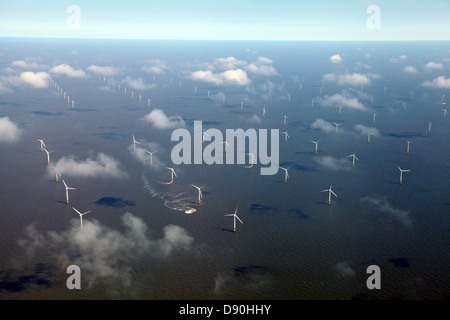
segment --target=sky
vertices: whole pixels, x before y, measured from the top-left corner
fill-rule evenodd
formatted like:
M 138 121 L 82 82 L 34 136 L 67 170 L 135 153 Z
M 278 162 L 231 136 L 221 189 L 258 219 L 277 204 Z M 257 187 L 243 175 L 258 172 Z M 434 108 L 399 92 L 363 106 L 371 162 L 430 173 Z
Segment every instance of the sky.
M 26 0 L 10 1 L 0 0 L 0 36 L 80 38 L 155 39 L 188 40 L 450 40 L 450 20 L 448 16 L 450 9 L 450 0 L 436 0 L 432 1 L 420 0 L 350 0 L 346 1 L 326 0 L 309 1 L 297 0 L 270 1 L 266 0 L 217 0 L 119 1 L 90 1 L 82 0 L 60 1 L 50 0 L 34 1 Z

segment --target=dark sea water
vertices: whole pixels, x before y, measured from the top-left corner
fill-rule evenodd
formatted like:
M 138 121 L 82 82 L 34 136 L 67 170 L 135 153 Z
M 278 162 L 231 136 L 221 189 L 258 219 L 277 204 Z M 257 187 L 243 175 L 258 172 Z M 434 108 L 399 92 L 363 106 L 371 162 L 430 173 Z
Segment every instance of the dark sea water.
M 0 299 L 445 299 L 450 297 L 450 170 L 450 116 L 443 117 L 441 98 L 445 93 L 450 100 L 450 89 L 422 86 L 423 82 L 450 75 L 450 44 L 446 42 L 299 42 L 84 40 L 5 38 L 0 40 L 1 83 L 11 89 L 0 93 L 0 117 L 7 117 L 22 130 L 17 142 L 0 142 Z M 170 152 L 176 143 L 171 141 L 172 128 L 160 129 L 142 119 L 154 109 L 161 109 L 166 116 L 181 117 L 191 133 L 194 120 L 201 120 L 207 129 L 278 129 L 289 133 L 287 144 L 280 132 L 280 165 L 289 168 L 289 180 L 285 184 L 282 170 L 272 176 L 260 175 L 260 163 L 251 168 L 235 164 L 213 165 L 173 165 Z M 247 74 L 250 85 L 216 84 L 191 80 L 191 72 L 210 69 L 215 73 L 224 72 L 214 59 L 230 57 L 244 62 L 234 68 L 257 62 L 259 57 L 270 58 L 277 75 Z M 78 164 L 90 159 L 83 168 L 91 174 L 75 174 L 68 166 L 62 176 L 72 189 L 67 206 L 62 181 L 57 182 L 37 139 L 45 139 L 53 164 L 67 158 Z M 46 72 L 76 102 L 73 109 L 50 82 L 47 88 L 31 88 L 16 81 L 23 71 Z M 325 74 L 353 74 L 372 75 L 370 84 L 362 86 L 324 80 Z M 357 99 L 367 110 L 325 105 L 323 101 L 336 93 Z M 67 267 L 74 263 L 81 268 L 81 290 L 66 289 Z M 368 290 L 366 268 L 375 264 L 381 269 L 381 290 Z M 79 78 L 54 74 L 49 69 L 62 63 L 84 71 L 87 76 Z M 92 65 L 116 67 L 117 73 L 109 76 L 96 75 L 87 69 Z M 163 74 L 142 70 L 154 60 L 166 61 Z M 38 68 L 22 70 L 11 66 L 16 59 L 38 63 Z M 153 165 L 142 161 L 143 148 L 154 148 Z M 367 134 L 358 132 L 357 125 L 378 129 L 368 144 Z M 319 118 L 334 127 L 329 133 L 312 125 Z M 148 87 L 134 90 L 126 78 L 141 80 Z M 328 206 L 328 194 L 319 192 L 331 186 L 337 195 Z M 235 234 L 231 216 L 237 207 L 240 220 Z M 197 190 L 190 185 L 204 186 L 202 204 L 197 203 Z M 107 158 L 98 172 L 87 167 L 101 161 L 102 153 Z M 174 167 L 178 177 L 169 186 L 170 172 L 163 167 Z M 423 66 L 431 61 L 442 63 L 442 69 L 428 69 Z M 89 214 L 83 216 L 83 233 L 74 207 Z M 331 63 L 329 57 L 338 53 L 344 60 L 338 64 Z M 398 166 L 407 170 L 400 186 Z M 416 66 L 417 73 L 403 72 L 404 66 Z M 321 139 L 317 156 L 311 140 Z M 354 153 L 359 158 L 353 169 L 349 155 Z M 133 151 L 132 134 L 142 143 Z M 184 214 L 185 208 L 197 208 L 196 214 Z M 343 122 L 336 135 L 333 122 Z M 409 156 L 406 152 L 406 141 L 411 141 Z M 288 115 L 286 127 L 283 123 L 283 115 Z

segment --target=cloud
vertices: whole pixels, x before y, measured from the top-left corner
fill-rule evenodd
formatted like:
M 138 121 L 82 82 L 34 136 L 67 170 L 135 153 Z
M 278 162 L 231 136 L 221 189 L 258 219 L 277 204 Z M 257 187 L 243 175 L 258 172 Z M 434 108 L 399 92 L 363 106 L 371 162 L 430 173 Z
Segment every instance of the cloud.
M 407 55 L 401 55 L 395 58 L 391 58 L 390 57 L 389 62 L 394 63 L 399 63 L 405 61 L 407 59 Z
M 368 73 L 370 74 L 361 74 L 357 73 L 349 74 L 337 75 L 332 73 L 330 74 L 326 74 L 322 77 L 326 80 L 332 82 L 336 82 L 341 85 L 348 85 L 355 86 L 366 85 L 370 85 L 371 83 L 371 79 L 377 79 L 381 77 L 380 75 L 376 74 Z
M 342 261 L 333 266 L 333 267 L 342 277 L 347 278 L 353 277 L 355 275 L 355 271 L 352 269 L 347 261 Z
M 120 82 L 123 84 L 127 84 L 131 89 L 138 90 L 146 90 L 151 89 L 157 87 L 157 84 L 146 84 L 144 79 L 142 78 L 138 78 L 136 79 L 129 76 L 128 76 Z
M 359 124 L 354 126 L 355 129 L 360 135 L 367 136 L 370 131 L 371 135 L 371 136 L 376 137 L 380 136 L 380 133 L 378 129 L 373 127 L 369 127 Z
M 443 64 L 441 63 L 431 62 L 429 62 L 423 66 L 428 69 L 438 70 L 443 69 Z
M 92 72 L 95 74 L 105 76 L 112 76 L 117 74 L 118 72 L 117 68 L 107 66 L 89 65 L 91 66 L 87 67 L 87 70 Z
M 269 58 L 265 57 L 258 57 L 257 61 L 265 64 L 272 64 L 273 62 L 273 60 Z
M 327 133 L 332 133 L 336 131 L 336 129 L 335 125 L 328 122 L 322 119 L 316 119 L 311 125 L 311 127 L 315 129 L 319 129 Z
M 89 178 L 93 177 L 112 178 L 121 178 L 126 176 L 126 173 L 120 169 L 120 162 L 112 157 L 103 153 L 99 153 L 95 158 L 88 158 L 85 160 L 77 161 L 74 155 L 62 157 L 53 165 L 58 169 L 62 176 Z M 48 175 L 54 175 L 53 168 L 49 167 L 47 170 Z
M 218 58 L 214 60 L 214 64 L 218 66 L 219 68 L 227 70 L 228 69 L 235 69 L 239 67 L 243 67 L 247 66 L 248 63 L 247 62 L 243 60 L 239 60 L 236 58 L 232 56 L 231 57 L 223 58 Z
M 223 72 L 219 73 L 214 73 L 210 70 L 202 71 L 203 70 L 192 72 L 190 78 L 196 81 L 201 81 L 218 85 L 248 85 L 252 82 L 247 76 L 247 72 L 241 69 L 235 69 L 233 70 L 227 70 Z
M 5 142 L 9 143 L 16 142 L 20 137 L 22 132 L 19 128 L 17 124 L 12 121 L 7 117 L 0 117 L 0 142 Z
M 351 161 L 349 161 L 349 158 L 340 158 L 340 159 L 330 156 L 322 156 L 324 157 L 319 157 L 315 158 L 318 163 L 325 168 L 329 170 L 336 171 L 343 171 L 350 170 L 351 168 Z
M 361 202 L 367 202 L 373 205 L 374 209 L 387 214 L 395 219 L 399 221 L 406 226 L 409 227 L 412 225 L 412 221 L 409 215 L 409 211 L 395 208 L 390 204 L 386 198 L 386 196 L 382 197 L 378 196 L 368 196 L 361 199 L 360 198 Z
M 331 56 L 329 59 L 331 62 L 337 64 L 342 62 L 343 61 L 342 57 L 338 54 Z
M 25 69 L 36 69 L 41 67 L 40 65 L 35 62 L 29 62 L 22 60 L 16 60 L 11 63 L 11 66 L 14 67 Z
M 404 72 L 411 73 L 418 73 L 417 68 L 413 66 L 405 66 L 403 69 Z
M 30 86 L 34 88 L 46 88 L 49 86 L 49 82 L 51 78 L 50 75 L 45 72 L 38 72 L 36 73 L 29 71 L 20 74 L 20 80 L 25 84 Z
M 271 76 L 278 75 L 278 73 L 275 68 L 271 65 L 260 65 L 252 63 L 247 66 L 247 70 L 255 74 L 267 76 Z
M 159 109 L 155 109 L 150 112 L 150 113 L 146 115 L 143 119 L 149 123 L 151 123 L 155 128 L 160 129 L 166 129 L 180 127 L 184 127 L 185 123 L 183 119 L 179 116 L 169 116 L 171 117 L 166 116 L 166 115 L 163 110 Z
M 359 102 L 357 98 L 344 96 L 343 94 L 335 94 L 331 96 L 326 95 L 324 98 L 319 97 L 317 101 L 320 104 L 326 106 L 341 106 L 346 108 L 360 110 L 365 111 L 368 109 L 360 102 Z
M 43 255 L 48 255 L 63 268 L 73 264 L 78 265 L 83 272 L 82 285 L 85 280 L 90 288 L 96 284 L 107 285 L 112 296 L 122 296 L 134 287 L 133 272 L 132 267 L 143 259 L 149 256 L 155 259 L 163 259 L 177 252 L 188 251 L 193 248 L 194 240 L 185 229 L 175 225 L 164 226 L 162 238 L 154 239 L 149 236 L 148 228 L 142 219 L 128 212 L 121 216 L 121 221 L 125 231 L 118 231 L 103 225 L 95 219 L 95 211 L 85 216 L 83 220 L 83 232 L 80 232 L 80 225 L 78 217 L 71 220 L 68 228 L 60 232 L 49 231 L 45 234 L 36 229 L 35 225 L 30 225 L 25 228 L 25 234 L 18 242 L 20 246 L 24 248 L 29 259 Z
M 52 68 L 49 72 L 60 75 L 66 75 L 70 77 L 81 78 L 83 78 L 87 76 L 85 72 L 84 71 L 80 69 L 76 70 L 71 67 L 70 65 L 66 64 L 62 64 Z
M 157 60 L 151 60 L 147 61 L 147 64 L 149 65 L 145 65 L 145 66 L 141 68 L 142 70 L 150 73 L 158 74 L 162 74 L 170 70 L 170 67 L 167 66 L 167 62 L 163 60 L 155 59 Z
M 434 88 L 439 88 L 450 89 L 450 79 L 445 78 L 445 76 L 440 76 L 430 81 L 426 81 L 422 83 L 422 86 Z

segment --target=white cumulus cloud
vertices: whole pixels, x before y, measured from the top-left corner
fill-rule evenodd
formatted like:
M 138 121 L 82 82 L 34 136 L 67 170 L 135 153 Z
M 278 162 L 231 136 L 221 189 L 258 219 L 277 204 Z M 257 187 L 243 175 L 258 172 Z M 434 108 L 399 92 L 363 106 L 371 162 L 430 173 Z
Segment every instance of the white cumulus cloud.
M 331 96 L 326 95 L 324 98 L 319 97 L 317 101 L 320 104 L 326 106 L 337 106 L 335 107 L 341 106 L 345 108 L 354 109 L 364 111 L 368 110 L 367 109 L 356 97 L 348 96 L 346 96 L 342 94 L 335 94 Z
M 441 63 L 431 62 L 429 62 L 423 66 L 427 69 L 429 69 L 438 70 L 443 69 L 443 64 Z
M 138 90 L 146 90 L 154 88 L 158 85 L 154 84 L 147 84 L 143 78 L 133 78 L 129 76 L 128 76 L 120 82 L 123 84 L 124 84 L 128 85 L 131 89 Z
M 329 59 L 331 62 L 337 64 L 342 62 L 343 61 L 342 57 L 338 54 L 334 54 L 336 55 L 332 55 Z
M 117 74 L 118 72 L 117 68 L 107 66 L 89 65 L 91 66 L 87 67 L 87 70 L 92 72 L 95 74 L 105 76 L 112 76 Z
M 50 72 L 55 74 L 62 75 L 66 75 L 70 77 L 79 78 L 83 78 L 87 76 L 85 72 L 84 71 L 80 69 L 76 70 L 71 67 L 70 65 L 66 64 L 61 64 L 52 68 L 51 68 Z
M 426 81 L 422 83 L 422 86 L 429 87 L 433 88 L 450 89 L 450 78 L 448 79 L 444 76 L 440 76 L 430 81 Z
M 416 67 L 409 65 L 410 66 L 405 66 L 403 69 L 404 72 L 411 73 L 416 73 L 418 72 Z
M 126 176 L 125 172 L 121 170 L 120 162 L 111 156 L 107 155 L 103 153 L 99 153 L 95 158 L 88 158 L 85 160 L 77 160 L 75 156 L 72 155 L 63 157 L 57 161 L 54 165 L 59 171 L 62 176 L 79 177 L 85 178 L 92 177 L 115 178 L 121 178 Z M 54 174 L 53 168 L 49 167 L 47 170 L 49 176 Z
M 371 83 L 371 79 L 376 79 L 380 78 L 380 75 L 376 74 L 368 73 L 370 74 L 362 74 L 358 73 L 348 74 L 336 75 L 338 74 L 329 73 L 331 74 L 326 74 L 322 77 L 326 80 L 332 82 L 336 82 L 340 85 L 348 85 L 355 86 L 366 85 L 370 85 Z
M 160 129 L 167 129 L 179 127 L 184 127 L 185 125 L 185 121 L 179 116 L 169 116 L 169 117 L 165 114 L 163 110 L 159 109 L 154 109 L 142 119 L 146 120 L 145 121 L 153 125 L 155 128 Z
M 51 79 L 50 75 L 45 72 L 36 72 L 36 73 L 29 71 L 20 74 L 20 80 L 25 84 L 30 86 L 34 88 L 45 88 L 49 86 L 50 79 Z
M 17 124 L 10 120 L 9 117 L 0 117 L 0 142 L 9 142 L 7 143 L 16 142 L 20 137 L 22 132 L 19 128 Z
M 232 70 L 227 70 L 223 72 L 219 73 L 214 73 L 210 70 L 202 71 L 202 70 L 191 73 L 191 79 L 196 81 L 200 81 L 210 83 L 217 85 L 249 85 L 251 82 L 247 75 L 247 72 L 241 69 L 234 69 Z

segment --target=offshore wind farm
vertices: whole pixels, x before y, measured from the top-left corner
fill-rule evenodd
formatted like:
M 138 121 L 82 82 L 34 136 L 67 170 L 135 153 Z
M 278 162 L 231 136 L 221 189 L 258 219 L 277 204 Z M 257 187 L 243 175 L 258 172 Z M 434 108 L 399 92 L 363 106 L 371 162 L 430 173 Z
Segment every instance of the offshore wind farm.
M 449 3 L 439 2 L 431 6 L 424 1 L 340 2 L 326 0 L 308 3 L 296 1 L 277 3 L 249 1 L 199 2 L 172 1 L 170 5 L 154 2 L 112 3 L 79 1 L 75 6 L 45 2 L 4 3 L 0 15 L 0 283 L 0 300 L 96 299 L 175 300 L 389 300 L 449 299 L 450 295 L 450 174 L 450 124 L 446 105 L 450 87 Z M 380 272 L 379 285 L 369 286 L 370 269 Z M 69 285 L 70 270 L 80 270 L 78 286 Z M 420 16 L 434 16 L 426 24 Z

